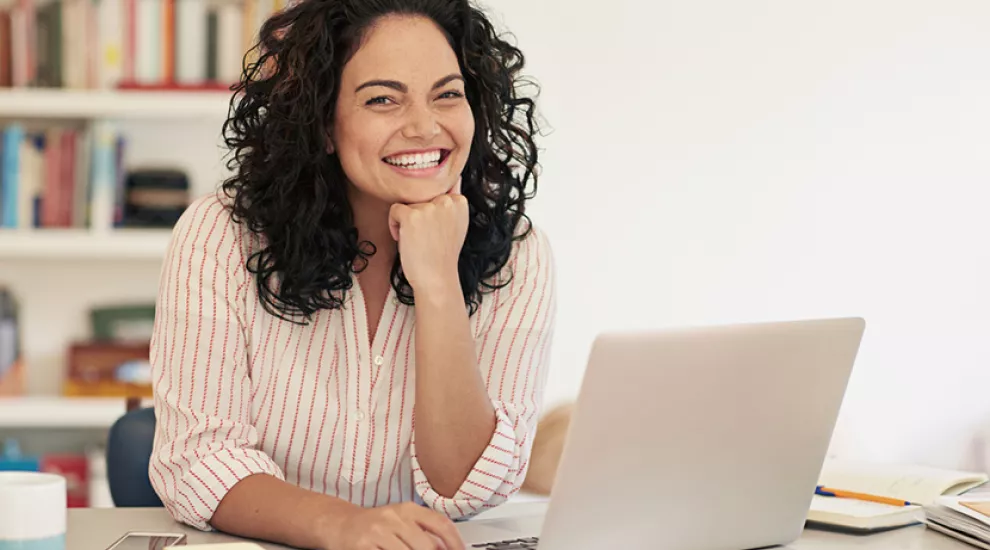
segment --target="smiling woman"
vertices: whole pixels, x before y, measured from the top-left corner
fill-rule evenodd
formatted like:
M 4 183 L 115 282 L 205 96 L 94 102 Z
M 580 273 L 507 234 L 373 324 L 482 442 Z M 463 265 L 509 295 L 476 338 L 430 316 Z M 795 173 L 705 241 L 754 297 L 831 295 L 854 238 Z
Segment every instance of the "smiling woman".
M 466 0 L 309 0 L 271 18 L 262 29 L 257 62 L 248 67 L 236 92 L 242 95 L 225 127 L 226 143 L 235 152 L 229 167 L 237 173 L 223 185 L 235 215 L 266 236 L 269 245 L 252 257 L 259 293 L 272 310 L 282 315 L 310 314 L 322 307 L 338 307 L 352 284 L 351 265 L 363 265 L 382 244 L 360 230 L 362 204 L 351 204 L 356 191 L 381 190 L 378 207 L 400 198 L 413 203 L 442 193 L 461 175 L 472 219 L 461 256 L 460 270 L 466 302 L 476 309 L 483 293 L 508 261 L 512 242 L 524 236 L 517 233 L 525 216 L 525 201 L 536 193 L 538 157 L 534 99 L 536 87 L 521 74 L 525 58 L 520 50 L 500 37 L 484 14 Z M 457 152 L 448 168 L 431 179 L 435 185 L 384 179 L 380 162 L 395 154 L 428 152 L 430 146 Z M 415 302 L 399 261 L 395 262 L 389 277 L 400 301 L 411 306 Z M 320 241 L 322 254 L 285 245 L 295 242 Z
M 506 501 L 520 489 L 527 473 L 555 321 L 554 266 L 548 241 L 525 214 L 526 201 L 535 193 L 537 161 L 533 99 L 521 94 L 522 52 L 500 38 L 482 12 L 465 0 L 301 0 L 263 25 L 256 62 L 246 67 L 224 131 L 234 174 L 217 194 L 193 203 L 176 226 L 163 270 L 151 356 L 158 423 L 150 473 L 153 485 L 173 517 L 190 525 L 307 548 L 454 549 L 462 546 L 450 519 L 464 518 Z

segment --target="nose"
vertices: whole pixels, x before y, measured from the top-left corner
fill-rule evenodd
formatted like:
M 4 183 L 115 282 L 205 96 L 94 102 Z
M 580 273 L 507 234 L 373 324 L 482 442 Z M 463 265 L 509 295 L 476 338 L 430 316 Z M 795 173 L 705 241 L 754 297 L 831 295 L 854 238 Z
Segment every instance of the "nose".
M 417 105 L 411 107 L 407 114 L 407 120 L 403 130 L 404 137 L 411 139 L 417 139 L 428 141 L 440 134 L 440 127 L 436 115 L 430 107 L 426 105 Z

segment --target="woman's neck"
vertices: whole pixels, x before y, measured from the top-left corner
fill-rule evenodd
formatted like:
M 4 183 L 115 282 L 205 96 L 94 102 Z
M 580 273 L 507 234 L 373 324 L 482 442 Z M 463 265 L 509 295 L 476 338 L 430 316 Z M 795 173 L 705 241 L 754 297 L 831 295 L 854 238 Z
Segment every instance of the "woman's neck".
M 370 261 L 375 264 L 386 260 L 389 268 L 397 250 L 397 243 L 392 239 L 389 229 L 389 213 L 391 205 L 372 197 L 363 194 L 351 187 L 349 194 L 349 198 L 354 220 L 354 225 L 358 232 L 359 241 L 369 241 L 374 244 L 377 250 L 375 255 Z

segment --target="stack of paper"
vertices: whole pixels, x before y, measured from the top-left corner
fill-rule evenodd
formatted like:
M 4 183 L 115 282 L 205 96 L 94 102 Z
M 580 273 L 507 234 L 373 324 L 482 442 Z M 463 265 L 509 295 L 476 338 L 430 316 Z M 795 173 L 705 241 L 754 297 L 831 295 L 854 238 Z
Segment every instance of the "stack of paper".
M 932 506 L 926 507 L 926 522 L 929 528 L 961 540 L 978 547 L 990 550 L 990 495 L 984 494 L 969 496 L 943 497 L 937 500 Z

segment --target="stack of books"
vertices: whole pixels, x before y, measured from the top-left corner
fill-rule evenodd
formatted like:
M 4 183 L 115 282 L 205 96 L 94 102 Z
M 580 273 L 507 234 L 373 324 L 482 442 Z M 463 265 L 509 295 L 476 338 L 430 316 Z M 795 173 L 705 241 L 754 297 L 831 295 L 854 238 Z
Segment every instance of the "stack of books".
M 965 542 L 977 547 L 990 550 L 990 494 L 983 492 L 970 495 L 958 496 L 949 496 L 940 498 L 931 506 L 926 509 L 926 523 L 929 528 Z
M 42 228 L 75 228 L 108 229 L 122 225 L 125 194 L 125 178 L 123 169 L 125 141 L 111 123 L 100 121 L 85 129 L 52 127 L 40 132 L 27 132 L 19 123 L 0 129 L 0 228 L 15 229 Z
M 245 52 L 255 45 L 261 24 L 273 13 L 286 7 L 284 0 L 9 0 L 12 4 L 0 4 L 0 87 L 56 87 L 78 89 L 150 88 L 181 89 L 225 88 L 239 80 Z

